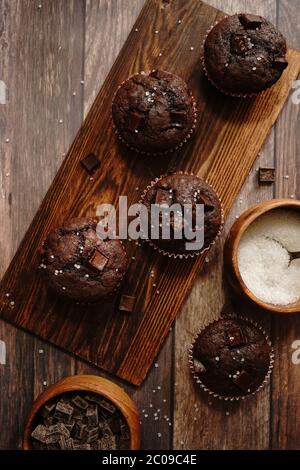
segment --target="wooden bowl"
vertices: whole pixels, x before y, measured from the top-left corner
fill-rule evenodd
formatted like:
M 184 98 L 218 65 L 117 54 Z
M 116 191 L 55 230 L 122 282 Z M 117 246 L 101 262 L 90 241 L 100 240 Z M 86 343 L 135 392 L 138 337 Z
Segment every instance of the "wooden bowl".
M 92 375 L 73 375 L 65 378 L 54 384 L 45 390 L 37 399 L 33 405 L 26 423 L 23 442 L 23 449 L 28 451 L 32 449 L 30 436 L 35 418 L 40 409 L 46 402 L 55 397 L 64 393 L 78 391 L 92 392 L 100 395 L 111 401 L 123 415 L 129 427 L 131 436 L 130 449 L 135 450 L 139 449 L 140 443 L 140 420 L 138 411 L 135 404 L 122 388 L 107 379 Z
M 276 199 L 263 202 L 251 208 L 242 214 L 233 225 L 225 243 L 224 256 L 224 263 L 225 271 L 230 283 L 237 293 L 251 301 L 251 303 L 261 308 L 273 313 L 289 314 L 300 312 L 300 300 L 292 304 L 284 306 L 273 305 L 262 301 L 255 296 L 246 286 L 241 276 L 238 266 L 237 253 L 240 240 L 248 227 L 252 223 L 259 217 L 264 214 L 275 209 L 283 209 L 296 210 L 300 212 L 300 201 L 288 199 Z

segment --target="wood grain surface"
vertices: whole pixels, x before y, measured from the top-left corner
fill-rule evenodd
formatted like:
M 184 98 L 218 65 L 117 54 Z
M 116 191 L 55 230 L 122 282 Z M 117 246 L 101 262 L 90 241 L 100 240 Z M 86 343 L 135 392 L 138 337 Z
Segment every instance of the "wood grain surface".
M 153 177 L 170 169 L 169 158 L 147 160 L 124 149 L 118 142 L 112 128 L 110 106 L 117 86 L 129 75 L 142 69 L 160 68 L 175 71 L 189 83 L 198 105 L 199 117 L 194 137 L 181 154 L 175 154 L 171 160 L 172 169 L 193 172 L 207 179 L 219 194 L 227 214 L 263 143 L 278 115 L 300 70 L 300 53 L 289 49 L 289 67 L 275 86 L 255 99 L 244 100 L 225 97 L 211 87 L 203 77 L 199 56 L 205 32 L 223 14 L 198 0 L 186 2 L 175 1 L 171 4 L 148 0 L 82 126 L 1 283 L 0 296 L 0 315 L 7 320 L 104 369 L 137 385 L 141 383 L 154 360 L 198 271 L 203 264 L 205 255 L 193 260 L 173 260 L 153 253 L 151 248 L 128 243 L 127 247 L 131 261 L 126 279 L 122 287 L 122 293 L 137 296 L 136 309 L 129 315 L 118 312 L 119 296 L 105 300 L 100 304 L 84 306 L 54 296 L 46 288 L 38 271 L 39 262 L 37 251 L 48 232 L 68 218 L 79 216 L 95 216 L 98 203 L 118 204 L 118 195 L 128 195 L 128 204 L 138 201 L 141 191 Z M 100 156 L 101 170 L 91 179 L 80 164 L 80 160 L 92 151 Z M 162 50 L 162 58 L 157 52 Z
M 139 405 L 142 417 L 142 448 L 149 449 L 184 448 L 189 449 L 233 449 L 300 448 L 299 435 L 300 366 L 291 363 L 292 343 L 299 338 L 299 317 L 287 321 L 261 312 L 255 312 L 246 305 L 237 302 L 228 286 L 223 283 L 221 241 L 196 279 L 195 285 L 177 321 L 176 330 L 170 332 L 160 354 L 142 386 L 137 389 L 125 384 L 126 389 Z M 0 234 L 0 269 L 3 274 L 54 176 L 85 114 L 90 106 L 130 30 L 143 4 L 144 0 L 78 0 L 35 2 L 28 0 L 0 0 L 0 77 L 8 86 L 6 106 L 0 105 L 0 212 L 2 223 Z M 272 381 L 257 397 L 233 410 L 207 403 L 192 385 L 186 362 L 186 349 L 193 334 L 213 316 L 218 316 L 224 301 L 240 311 L 259 319 L 272 334 L 276 347 L 277 359 Z M 25 420 L 34 399 L 47 385 L 71 373 L 94 373 L 99 375 L 99 370 L 71 357 L 45 342 L 0 321 L 0 339 L 6 343 L 6 364 L 0 364 L 0 386 L 2 395 L 0 413 L 0 449 L 20 448 Z M 296 189 L 299 178 L 299 107 L 289 99 L 275 129 L 271 133 L 251 171 L 227 219 L 225 234 L 238 214 L 257 202 L 274 197 L 300 196 Z M 299 12 L 298 0 L 207 0 L 210 4 L 227 12 L 246 11 L 262 14 L 277 23 L 293 47 L 300 49 Z M 276 165 L 277 179 L 275 188 L 258 186 L 255 170 L 260 166 L 272 166 Z

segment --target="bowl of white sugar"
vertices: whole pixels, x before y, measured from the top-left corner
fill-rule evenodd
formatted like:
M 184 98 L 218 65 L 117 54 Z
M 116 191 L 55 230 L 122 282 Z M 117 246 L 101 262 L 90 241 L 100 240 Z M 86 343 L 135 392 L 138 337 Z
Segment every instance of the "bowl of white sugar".
M 280 313 L 300 313 L 300 201 L 287 199 L 277 199 L 264 202 L 250 209 L 241 215 L 239 219 L 233 225 L 226 241 L 224 254 L 225 262 L 225 269 L 231 284 L 237 292 L 248 298 L 251 302 L 268 311 Z

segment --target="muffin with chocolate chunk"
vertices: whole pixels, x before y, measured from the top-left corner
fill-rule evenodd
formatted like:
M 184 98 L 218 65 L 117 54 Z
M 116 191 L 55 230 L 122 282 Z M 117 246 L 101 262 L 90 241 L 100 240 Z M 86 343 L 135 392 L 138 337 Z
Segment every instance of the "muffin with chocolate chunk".
M 193 376 L 205 391 L 217 398 L 221 399 L 238 400 L 256 392 L 261 388 L 271 372 L 273 365 L 273 354 L 271 344 L 262 328 L 250 320 L 240 317 L 228 316 L 215 321 L 202 330 L 194 340 L 190 353 L 189 361 Z
M 196 123 L 196 106 L 192 95 L 183 79 L 171 73 L 156 70 L 149 73 L 142 72 L 131 77 L 122 84 L 117 91 L 112 104 L 112 117 L 117 132 L 122 141 L 133 149 L 146 154 L 161 154 L 179 149 L 190 137 Z
M 270 87 L 277 82 L 288 65 L 287 56 L 287 45 L 285 39 L 272 23 L 260 16 L 242 13 L 227 17 L 216 24 L 208 34 L 204 43 L 204 68 L 209 79 L 219 90 L 227 94 L 242 96 L 255 95 Z
M 146 206 L 148 213 L 148 229 L 147 234 L 148 242 L 163 254 L 175 257 L 192 257 L 205 251 L 213 244 L 220 232 L 223 224 L 223 211 L 219 197 L 210 185 L 200 178 L 191 174 L 180 172 L 158 178 L 150 184 L 143 193 L 141 203 Z
M 55 291 L 79 302 L 93 302 L 112 293 L 119 285 L 126 271 L 126 254 L 122 242 L 118 240 L 101 240 L 96 233 L 97 221 L 93 219 L 78 218 L 70 220 L 54 230 L 47 236 L 40 251 L 40 267 L 48 285 Z

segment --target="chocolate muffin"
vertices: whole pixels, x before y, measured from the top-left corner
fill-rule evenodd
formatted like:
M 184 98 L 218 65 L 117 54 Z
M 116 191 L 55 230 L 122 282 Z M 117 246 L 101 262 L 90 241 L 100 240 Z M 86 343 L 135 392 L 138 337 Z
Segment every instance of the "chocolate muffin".
M 112 293 L 120 283 L 126 270 L 126 252 L 120 240 L 101 240 L 96 233 L 97 221 L 92 219 L 78 218 L 70 220 L 51 232 L 44 241 L 40 254 L 41 260 L 40 268 L 48 285 L 58 293 L 80 302 L 93 302 Z
M 195 102 L 192 95 L 183 79 L 171 73 L 156 70 L 149 73 L 142 72 L 131 77 L 120 86 L 114 98 L 112 108 L 112 116 L 117 131 L 121 139 L 131 148 L 146 154 L 166 153 L 182 146 L 186 142 L 195 126 L 196 120 Z
M 219 398 L 225 398 L 238 399 L 253 393 L 259 389 L 269 374 L 273 363 L 271 346 L 263 330 L 252 322 L 243 318 L 228 317 L 219 319 L 206 327 L 195 339 L 191 350 L 190 363 L 194 376 L 204 389 Z
M 223 214 L 221 204 L 219 198 L 210 185 L 198 177 L 191 174 L 177 173 L 164 176 L 156 180 L 147 188 L 142 197 L 141 202 L 147 207 L 148 213 L 148 237 L 151 245 L 160 250 L 163 254 L 193 256 L 197 253 L 202 252 L 211 245 L 218 235 L 221 229 L 223 221 Z M 153 236 L 153 221 L 151 215 L 151 205 L 159 205 L 161 212 L 160 222 L 165 207 L 170 214 L 169 219 L 170 235 L 166 240 L 162 233 L 162 226 L 159 227 L 159 236 L 156 240 Z M 187 243 L 192 242 L 186 236 L 186 228 L 190 229 L 197 233 L 204 230 L 204 245 L 199 249 L 187 249 Z M 204 204 L 204 227 L 197 226 L 196 221 L 196 205 Z M 182 214 L 182 220 L 178 219 L 169 209 L 173 204 L 177 204 Z M 183 206 L 190 204 L 192 209 L 187 217 L 188 212 L 184 213 Z M 180 234 L 180 239 L 178 236 L 178 231 Z
M 250 14 L 237 14 L 226 18 L 217 23 L 208 34 L 204 44 L 204 66 L 208 77 L 218 89 L 226 93 L 234 95 L 247 95 L 256 94 L 268 88 L 278 81 L 288 63 L 286 56 L 287 46 L 285 38 L 273 25 L 263 17 Z

